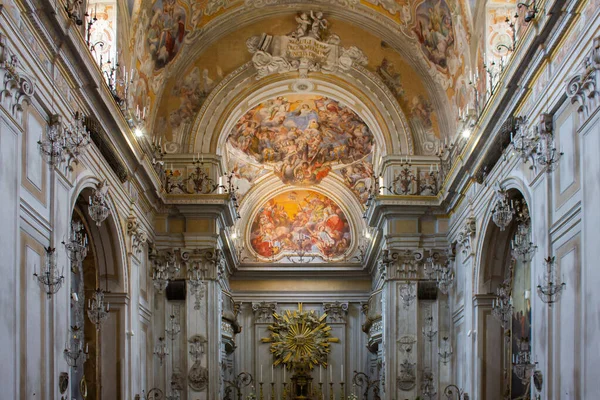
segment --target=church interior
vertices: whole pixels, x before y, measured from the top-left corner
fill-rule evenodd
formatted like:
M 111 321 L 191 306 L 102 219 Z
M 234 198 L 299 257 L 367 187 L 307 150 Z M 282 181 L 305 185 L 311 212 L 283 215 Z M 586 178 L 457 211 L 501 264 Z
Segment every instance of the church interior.
M 600 90 L 600 0 L 0 0 L 0 275 L 0 398 L 8 400 L 518 400 L 598 399 L 600 391 L 600 299 L 592 298 L 600 273 L 592 264 L 600 259 Z

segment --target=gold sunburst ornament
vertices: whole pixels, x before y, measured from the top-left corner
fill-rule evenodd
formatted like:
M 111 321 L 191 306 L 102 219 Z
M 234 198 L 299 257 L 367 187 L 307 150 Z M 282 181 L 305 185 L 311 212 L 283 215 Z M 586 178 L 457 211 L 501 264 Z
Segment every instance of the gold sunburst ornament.
M 339 343 L 339 339 L 331 337 L 331 327 L 326 324 L 327 313 L 318 317 L 314 310 L 307 312 L 303 310 L 303 305 L 299 302 L 297 311 L 286 310 L 283 316 L 273 312 L 274 323 L 267 328 L 271 331 L 270 337 L 262 338 L 262 343 L 271 343 L 270 350 L 274 357 L 273 365 L 277 366 L 281 364 L 288 369 L 294 368 L 297 364 L 305 364 L 310 370 L 319 365 L 327 368 L 327 357 L 330 352 L 330 343 Z

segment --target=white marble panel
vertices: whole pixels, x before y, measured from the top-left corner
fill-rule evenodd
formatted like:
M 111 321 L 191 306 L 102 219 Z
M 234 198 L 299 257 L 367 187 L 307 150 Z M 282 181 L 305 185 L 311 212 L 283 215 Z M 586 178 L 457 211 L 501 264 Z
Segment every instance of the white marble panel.
M 36 118 L 35 111 L 27 112 L 27 118 L 26 149 L 26 159 L 25 163 L 26 169 L 27 179 L 41 191 L 43 183 L 43 169 L 45 166 L 37 143 L 42 137 L 44 128 L 40 123 L 39 119 Z

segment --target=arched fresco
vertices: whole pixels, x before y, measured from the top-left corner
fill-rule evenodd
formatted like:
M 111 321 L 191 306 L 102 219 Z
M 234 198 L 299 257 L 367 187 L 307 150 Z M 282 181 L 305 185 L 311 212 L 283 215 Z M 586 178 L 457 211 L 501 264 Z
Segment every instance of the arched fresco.
M 303 94 L 292 94 L 262 102 L 245 113 L 234 126 L 227 141 L 231 159 L 241 159 L 250 164 L 258 165 L 271 170 L 286 184 L 319 184 L 332 170 L 364 160 L 371 154 L 374 143 L 373 135 L 366 124 L 353 110 L 337 101 L 323 96 Z
M 252 249 L 261 258 L 275 258 L 286 255 L 315 254 L 327 259 L 343 257 L 350 247 L 351 241 L 351 227 L 345 214 L 337 203 L 328 197 L 314 191 L 306 190 L 293 190 L 274 196 L 258 209 L 251 226 L 248 239 Z

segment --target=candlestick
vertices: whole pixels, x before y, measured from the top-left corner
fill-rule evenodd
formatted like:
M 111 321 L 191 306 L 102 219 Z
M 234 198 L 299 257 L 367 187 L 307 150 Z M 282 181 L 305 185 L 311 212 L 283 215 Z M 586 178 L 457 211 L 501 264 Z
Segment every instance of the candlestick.
M 263 382 L 261 382 L 263 381 L 259 382 L 260 400 L 264 400 L 263 387 Z
M 275 383 L 273 382 L 270 383 L 271 387 L 270 400 L 275 400 Z
M 318 396 L 318 400 L 323 400 L 323 383 L 321 382 L 319 382 L 319 389 Z
M 334 389 L 333 387 L 334 383 L 332 382 L 329 383 L 330 387 L 329 394 L 329 398 L 330 400 L 334 400 Z
M 345 398 L 344 387 L 344 382 L 340 382 L 340 399 L 344 399 Z
M 287 388 L 287 384 L 285 381 L 283 384 L 283 391 L 282 400 L 287 400 L 287 393 L 288 395 Z

